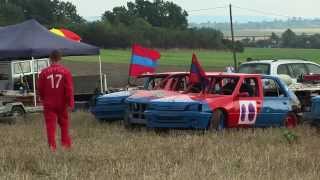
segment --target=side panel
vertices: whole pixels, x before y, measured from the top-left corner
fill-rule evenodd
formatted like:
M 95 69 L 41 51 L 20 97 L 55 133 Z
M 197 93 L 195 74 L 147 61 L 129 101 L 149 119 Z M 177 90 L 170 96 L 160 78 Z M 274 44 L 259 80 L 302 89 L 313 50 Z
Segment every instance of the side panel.
M 256 125 L 254 126 L 261 127 L 276 125 L 281 125 L 282 121 L 285 117 L 287 114 L 289 110 L 289 99 L 286 97 L 265 97 L 264 99 L 261 113 L 259 114 L 257 118 Z

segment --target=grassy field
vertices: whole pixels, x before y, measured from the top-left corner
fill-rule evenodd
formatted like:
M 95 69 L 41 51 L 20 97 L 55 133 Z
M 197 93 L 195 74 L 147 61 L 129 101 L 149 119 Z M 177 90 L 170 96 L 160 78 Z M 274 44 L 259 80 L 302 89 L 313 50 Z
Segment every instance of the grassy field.
M 42 116 L 36 115 L 28 118 L 29 122 L 21 122 L 15 125 L 0 124 L 0 179 L 84 179 L 173 179 L 177 180 L 212 179 L 311 179 L 320 179 L 320 150 L 319 135 L 316 130 L 308 127 L 302 127 L 292 130 L 298 137 L 297 141 L 290 143 L 284 138 L 282 129 L 229 130 L 221 133 L 192 131 L 171 131 L 167 133 L 158 134 L 151 130 L 144 130 L 126 131 L 118 122 L 98 124 L 88 113 L 74 113 L 72 117 L 72 129 L 71 133 L 74 140 L 74 148 L 69 152 L 59 151 L 54 154 L 50 153 L 47 146 L 43 127 Z
M 190 64 L 191 60 L 191 56 L 194 51 L 197 55 L 201 62 L 204 67 L 223 67 L 233 64 L 233 57 L 231 52 L 225 51 L 201 50 L 185 50 L 178 49 L 174 50 L 160 50 L 162 56 L 160 61 L 160 65 L 178 66 L 182 66 L 188 68 Z M 282 49 L 260 48 L 246 48 L 244 53 L 238 53 L 237 56 L 239 61 L 245 61 L 249 57 L 256 59 L 285 58 L 296 58 L 312 60 L 320 63 L 320 50 L 316 49 Z M 101 55 L 103 62 L 108 63 L 112 63 L 129 64 L 131 54 L 130 50 L 102 50 Z M 75 58 L 68 58 L 77 61 L 92 61 L 96 62 L 98 58 L 94 57 L 77 57 Z

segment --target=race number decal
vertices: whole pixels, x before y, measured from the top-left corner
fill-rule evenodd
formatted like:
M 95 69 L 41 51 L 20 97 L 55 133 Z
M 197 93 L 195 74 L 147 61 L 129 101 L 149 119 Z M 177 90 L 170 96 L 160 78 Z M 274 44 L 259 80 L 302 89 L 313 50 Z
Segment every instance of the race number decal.
M 59 88 L 60 83 L 63 76 L 61 75 L 63 74 L 54 74 L 56 75 L 50 74 L 52 75 L 47 76 L 47 79 L 51 81 L 51 87 L 52 89 Z
M 256 101 L 239 101 L 240 113 L 238 124 L 246 124 L 250 125 L 255 124 L 256 119 L 257 115 L 257 108 Z

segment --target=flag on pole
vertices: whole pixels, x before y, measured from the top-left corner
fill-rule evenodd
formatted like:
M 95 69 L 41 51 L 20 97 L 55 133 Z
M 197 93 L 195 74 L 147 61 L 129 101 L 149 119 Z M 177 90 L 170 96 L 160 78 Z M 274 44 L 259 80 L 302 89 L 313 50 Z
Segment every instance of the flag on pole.
M 199 83 L 206 84 L 208 83 L 208 79 L 207 79 L 205 71 L 204 71 L 199 62 L 195 54 L 193 54 L 192 57 L 192 61 L 190 71 L 190 83 L 194 84 Z
M 129 76 L 131 77 L 135 77 L 144 73 L 154 73 L 157 65 L 157 61 L 159 60 L 161 55 L 160 54 L 158 51 L 151 49 L 145 48 L 137 44 L 134 44 L 132 47 L 132 54 L 130 67 L 129 72 Z

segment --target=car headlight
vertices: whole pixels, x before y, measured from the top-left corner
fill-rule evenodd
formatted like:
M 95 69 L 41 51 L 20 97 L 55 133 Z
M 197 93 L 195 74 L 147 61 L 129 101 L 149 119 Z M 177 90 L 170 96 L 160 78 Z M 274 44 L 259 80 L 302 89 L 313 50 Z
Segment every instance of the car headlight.
M 187 105 L 185 109 L 187 111 L 202 111 L 202 105 L 200 104 L 189 104 L 191 105 Z
M 207 104 L 202 104 L 202 110 L 201 108 L 202 112 L 212 112 L 212 108 Z

